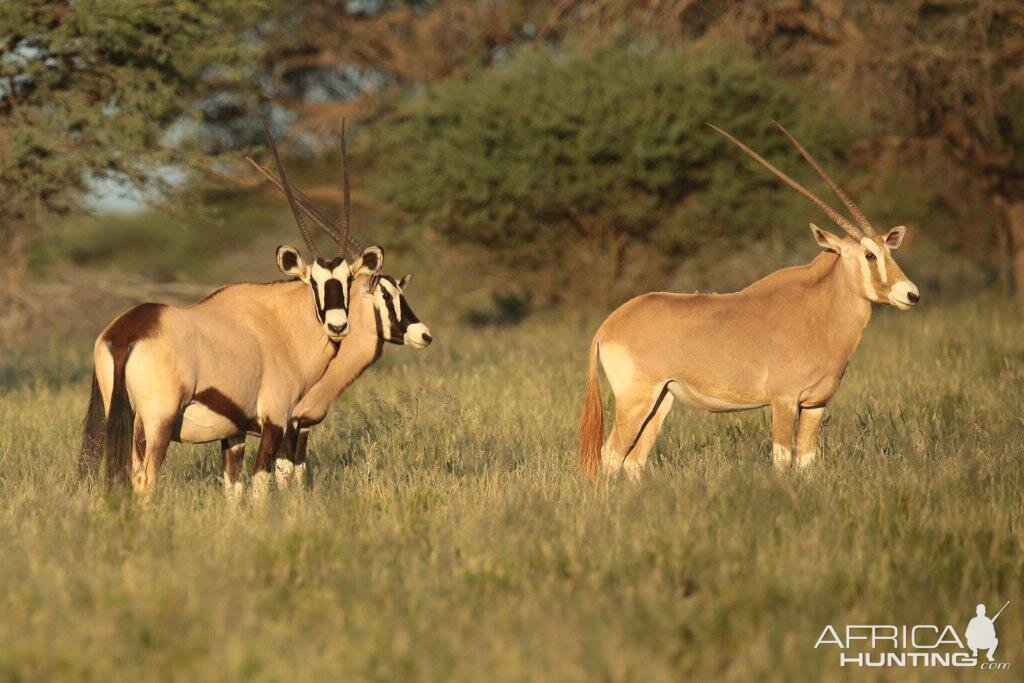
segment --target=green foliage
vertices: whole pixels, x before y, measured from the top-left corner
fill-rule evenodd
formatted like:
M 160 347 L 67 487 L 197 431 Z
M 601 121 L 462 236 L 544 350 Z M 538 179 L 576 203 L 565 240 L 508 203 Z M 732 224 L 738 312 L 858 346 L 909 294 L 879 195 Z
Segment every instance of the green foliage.
M 501 68 L 434 86 L 400 106 L 395 117 L 379 127 L 377 145 L 383 167 L 376 188 L 383 198 L 400 206 L 457 242 L 482 245 L 496 251 L 506 262 L 530 267 L 564 265 L 582 242 L 612 251 L 630 241 L 651 244 L 669 255 L 692 254 L 712 242 L 726 248 L 740 240 L 761 238 L 783 228 L 791 235 L 812 214 L 804 200 L 759 168 L 704 124 L 714 121 L 786 168 L 805 168 L 770 120 L 780 119 L 825 161 L 847 141 L 824 104 L 773 78 L 764 65 L 742 56 L 729 46 L 711 46 L 699 50 L 656 52 L 622 48 L 557 53 L 539 50 L 522 55 Z
M 0 208 L 5 220 L 0 245 L 11 246 L 17 228 L 41 221 L 49 212 L 65 212 L 76 207 L 89 177 L 106 175 L 132 180 L 150 180 L 161 164 L 194 161 L 188 155 L 161 147 L 160 138 L 167 124 L 189 107 L 190 99 L 200 93 L 200 77 L 209 64 L 224 63 L 224 78 L 232 77 L 227 65 L 246 52 L 245 43 L 234 30 L 244 8 L 251 11 L 254 5 L 240 0 L 81 0 L 73 3 L 6 0 L 0 13 Z

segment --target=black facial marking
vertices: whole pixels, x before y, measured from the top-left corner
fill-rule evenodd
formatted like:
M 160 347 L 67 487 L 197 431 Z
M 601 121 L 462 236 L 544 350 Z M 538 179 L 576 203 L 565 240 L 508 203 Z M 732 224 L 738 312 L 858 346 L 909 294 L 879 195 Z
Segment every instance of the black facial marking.
M 376 252 L 370 252 L 363 255 L 363 259 L 362 263 L 367 269 L 372 270 L 376 270 L 378 266 L 378 260 Z
M 332 271 L 340 266 L 344 261 L 344 256 L 336 256 L 330 263 L 330 268 Z
M 324 300 L 323 305 L 325 311 L 333 309 L 346 309 L 345 303 L 344 288 L 341 282 L 335 278 L 330 278 L 324 284 Z
M 315 280 L 311 280 L 310 284 L 313 293 L 316 315 L 320 323 L 324 323 L 324 310 L 319 294 L 319 289 Z
M 401 303 L 402 320 L 406 327 L 420 321 L 414 313 L 408 303 L 406 297 L 400 297 Z

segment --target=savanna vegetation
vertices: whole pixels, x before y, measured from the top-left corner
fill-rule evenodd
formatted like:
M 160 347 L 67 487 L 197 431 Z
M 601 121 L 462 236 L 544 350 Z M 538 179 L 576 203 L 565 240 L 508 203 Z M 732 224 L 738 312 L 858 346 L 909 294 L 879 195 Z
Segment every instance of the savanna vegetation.
M 13 2 L 0 5 L 0 504 L 0 678 L 598 679 L 843 678 L 836 651 L 813 648 L 824 625 L 950 623 L 962 632 L 977 603 L 1011 604 L 998 623 L 1001 661 L 1024 667 L 1024 463 L 1024 326 L 1014 302 L 1022 287 L 1021 89 L 1024 18 L 1015 0 L 915 0 L 901 3 L 769 2 L 461 0 L 345 3 Z M 113 316 L 140 301 L 192 302 L 226 281 L 277 279 L 273 248 L 299 241 L 284 201 L 239 163 L 244 150 L 261 153 L 260 118 L 279 135 L 296 183 L 336 214 L 341 201 L 337 136 L 342 115 L 349 119 L 356 234 L 386 248 L 386 272 L 414 275 L 408 297 L 436 338 L 424 352 L 393 347 L 342 399 L 312 438 L 313 490 L 233 508 L 222 499 L 217 448 L 173 446 L 155 500 L 145 509 L 74 478 L 78 432 L 88 396 L 92 339 Z M 621 300 L 650 289 L 727 291 L 817 253 L 806 226 L 825 218 L 703 125 L 709 120 L 729 129 L 825 197 L 825 190 L 770 123 L 774 116 L 806 142 L 880 227 L 910 226 L 898 260 L 922 292 L 913 311 L 877 310 L 827 415 L 821 461 L 802 476 L 772 473 L 767 413 L 710 416 L 677 406 L 668 419 L 644 481 L 594 485 L 580 477 L 574 444 L 587 345 L 602 316 Z M 131 192 L 134 185 L 153 207 L 117 216 L 89 208 L 112 185 Z M 955 671 L 916 670 L 917 678 L 955 677 Z
M 582 379 L 581 353 L 596 321 L 589 317 L 537 320 L 488 335 L 445 319 L 446 299 L 429 276 L 409 294 L 439 339 L 428 351 L 389 349 L 377 367 L 350 391 L 311 440 L 316 485 L 307 495 L 273 497 L 264 508 L 229 508 L 220 490 L 216 447 L 172 447 L 157 498 L 146 511 L 110 502 L 73 479 L 76 442 L 87 393 L 86 339 L 42 340 L 30 363 L 5 368 L 1 402 L 0 601 L 0 676 L 9 679 L 263 678 L 669 680 L 839 678 L 836 648 L 813 649 L 825 624 L 950 623 L 962 632 L 977 602 L 1011 604 L 998 623 L 1001 661 L 1024 667 L 1021 579 L 1024 574 L 1024 469 L 1021 465 L 1023 326 L 1003 315 L 1003 300 L 877 313 L 829 411 L 822 460 L 806 475 L 780 476 L 771 471 L 767 415 L 756 412 L 714 417 L 678 407 L 668 420 L 644 483 L 594 486 L 578 476 L 573 433 Z M 919 678 L 955 677 L 937 669 L 913 672 Z

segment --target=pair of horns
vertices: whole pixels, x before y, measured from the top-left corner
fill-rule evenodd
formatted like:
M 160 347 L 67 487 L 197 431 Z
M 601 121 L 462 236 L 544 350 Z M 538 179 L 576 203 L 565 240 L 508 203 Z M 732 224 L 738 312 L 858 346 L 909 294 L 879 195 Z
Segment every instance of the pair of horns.
M 773 122 L 837 195 L 850 212 L 859 227 L 853 225 L 847 218 L 827 204 L 804 186 L 798 183 L 739 140 L 729 133 L 710 123 L 706 124 L 725 137 L 788 185 L 803 195 L 816 205 L 852 237 L 858 240 L 865 236 L 871 237 L 876 234 L 866 217 L 859 208 L 801 144 L 797 139 L 779 123 L 773 120 Z
M 303 218 L 303 211 L 324 230 L 347 256 L 354 258 L 363 251 L 363 246 L 350 235 L 351 216 L 349 170 L 346 141 L 346 127 L 343 119 L 341 129 L 341 145 L 343 172 L 343 217 L 340 225 L 328 219 L 312 200 L 300 190 L 292 187 L 288 180 L 273 137 L 265 121 L 263 125 L 279 176 L 277 178 L 252 158 L 246 155 L 245 159 L 285 194 L 294 215 L 298 229 L 314 257 L 320 257 L 320 253 Z

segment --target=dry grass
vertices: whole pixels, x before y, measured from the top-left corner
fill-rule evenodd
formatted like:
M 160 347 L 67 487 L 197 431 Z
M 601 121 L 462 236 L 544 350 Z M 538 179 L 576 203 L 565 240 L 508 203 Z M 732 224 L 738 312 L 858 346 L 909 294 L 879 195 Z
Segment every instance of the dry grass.
M 213 447 L 173 447 L 156 502 L 146 511 L 122 507 L 72 483 L 73 462 L 87 390 L 86 341 L 56 339 L 8 353 L 0 395 L 0 678 L 7 679 L 242 679 L 559 679 L 654 680 L 842 677 L 836 652 L 812 648 L 825 623 L 952 623 L 962 631 L 976 603 L 1012 603 L 999 621 L 1000 656 L 1018 677 L 1024 662 L 1024 468 L 1022 464 L 1024 324 L 997 300 L 955 307 L 935 305 L 903 314 L 880 310 L 869 328 L 825 425 L 824 460 L 806 476 L 778 476 L 769 469 L 767 417 L 759 412 L 714 417 L 678 407 L 669 418 L 645 482 L 592 487 L 579 478 L 573 443 L 587 348 L 595 320 L 534 321 L 518 328 L 478 331 L 427 317 L 440 341 L 423 353 L 390 347 L 381 363 L 343 399 L 311 442 L 317 482 L 309 495 L 275 497 L 262 509 L 229 510 L 217 486 L 219 455 Z

